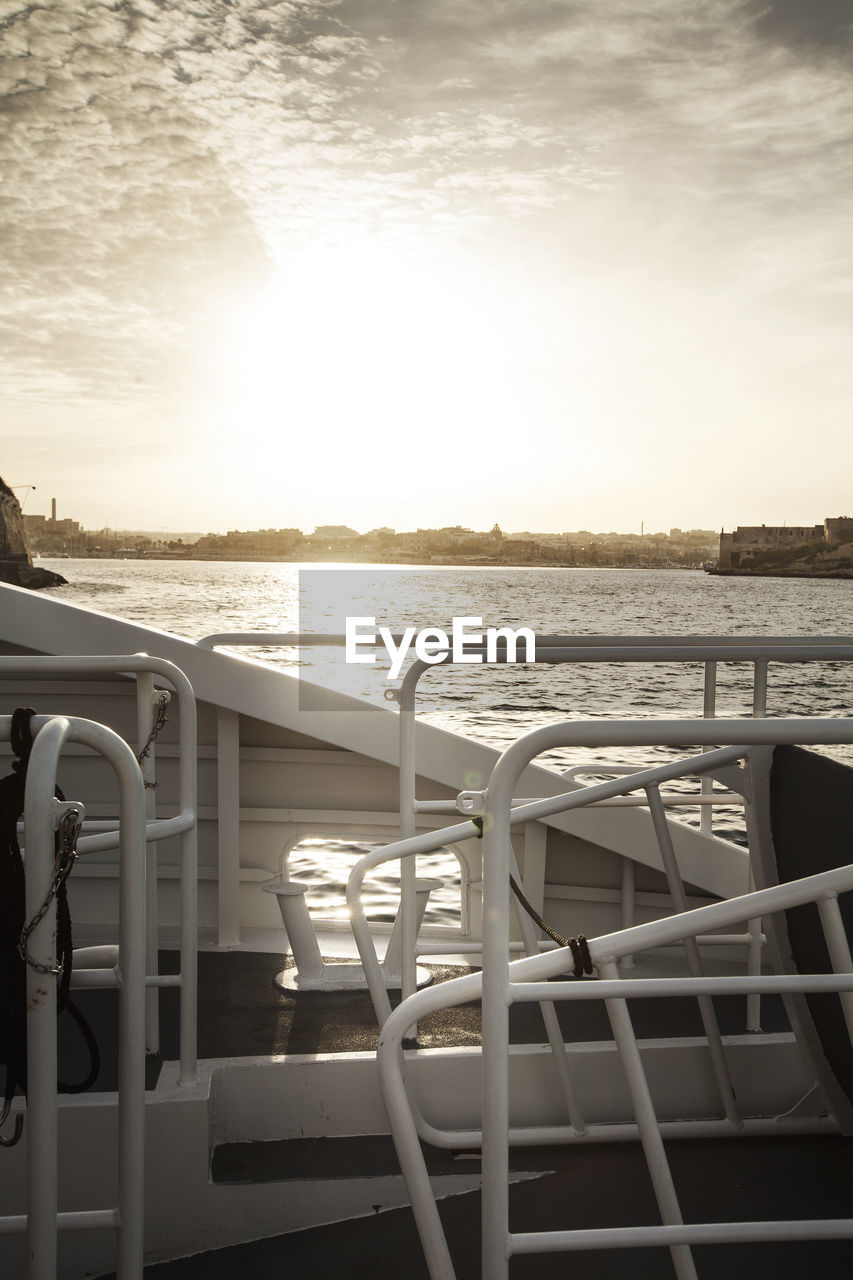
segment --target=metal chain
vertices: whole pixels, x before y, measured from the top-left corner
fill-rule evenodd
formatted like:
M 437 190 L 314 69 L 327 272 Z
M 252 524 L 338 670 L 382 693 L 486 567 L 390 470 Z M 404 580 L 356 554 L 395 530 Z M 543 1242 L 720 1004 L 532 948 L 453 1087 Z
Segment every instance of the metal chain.
M 141 767 L 144 761 L 149 757 L 151 749 L 155 742 L 161 730 L 167 722 L 166 709 L 170 701 L 168 693 L 161 691 L 158 696 L 156 716 L 147 740 L 145 744 L 136 757 L 138 763 Z M 154 782 L 145 781 L 145 789 L 156 789 L 158 784 Z
M 45 899 L 35 916 L 24 926 L 19 939 L 17 950 L 20 957 L 29 967 L 40 973 L 57 976 L 63 971 L 61 965 L 44 965 L 34 960 L 29 953 L 27 946 L 28 938 L 47 913 L 62 886 L 69 876 L 77 856 L 77 841 L 81 826 L 80 816 L 76 809 L 70 809 L 63 815 L 59 825 L 59 846 L 55 855 L 53 879 Z

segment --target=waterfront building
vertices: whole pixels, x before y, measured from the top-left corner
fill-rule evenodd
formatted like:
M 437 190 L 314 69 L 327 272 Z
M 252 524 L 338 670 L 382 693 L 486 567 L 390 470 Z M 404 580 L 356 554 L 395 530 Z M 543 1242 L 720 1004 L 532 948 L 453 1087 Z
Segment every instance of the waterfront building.
M 810 526 L 738 526 L 732 533 L 720 532 L 719 566 L 721 570 L 748 566 L 759 556 L 768 552 L 781 553 L 808 547 L 834 547 L 853 541 L 853 518 L 849 517 L 826 518 L 823 523 Z

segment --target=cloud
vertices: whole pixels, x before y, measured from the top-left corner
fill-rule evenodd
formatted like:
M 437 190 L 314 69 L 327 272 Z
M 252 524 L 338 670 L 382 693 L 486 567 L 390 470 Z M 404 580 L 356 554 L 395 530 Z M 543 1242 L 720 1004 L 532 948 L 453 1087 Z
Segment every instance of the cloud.
M 4 175 L 3 341 L 6 394 L 66 422 L 69 403 L 105 422 L 112 412 L 150 414 L 164 434 L 203 408 L 200 389 L 215 382 L 213 331 L 220 317 L 309 250 L 363 253 L 367 244 L 454 273 L 467 255 L 498 279 L 552 281 L 556 296 L 607 300 L 615 329 L 642 299 L 651 350 L 675 342 L 665 316 L 714 315 L 715 333 L 724 334 L 726 313 L 747 316 L 753 334 L 780 314 L 791 332 L 810 326 L 802 348 L 838 359 L 851 283 L 851 253 L 845 208 L 853 177 L 853 84 L 849 76 L 849 5 L 784 0 L 428 0 L 292 0 L 140 0 L 114 7 L 90 0 L 0 1 L 0 169 Z
M 766 39 L 786 45 L 805 56 L 817 54 L 837 56 L 849 62 L 853 53 L 853 13 L 847 0 L 809 0 L 808 4 L 797 0 L 750 0 L 746 9 L 756 15 L 756 31 Z

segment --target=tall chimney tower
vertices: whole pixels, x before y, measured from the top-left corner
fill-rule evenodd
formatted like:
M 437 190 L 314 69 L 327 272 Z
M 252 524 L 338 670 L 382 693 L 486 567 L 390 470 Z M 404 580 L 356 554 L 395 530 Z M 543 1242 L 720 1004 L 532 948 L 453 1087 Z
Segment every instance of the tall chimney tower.
M 56 500 L 54 497 L 51 501 L 51 519 L 54 524 L 56 521 Z

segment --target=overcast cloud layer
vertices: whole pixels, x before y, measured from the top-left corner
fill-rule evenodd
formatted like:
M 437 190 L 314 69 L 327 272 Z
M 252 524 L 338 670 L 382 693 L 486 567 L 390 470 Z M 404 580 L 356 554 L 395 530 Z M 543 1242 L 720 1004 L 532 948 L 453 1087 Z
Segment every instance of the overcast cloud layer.
M 0 470 L 8 483 L 36 483 L 84 523 L 205 528 L 301 525 L 345 520 L 359 527 L 456 522 L 532 528 L 713 526 L 853 514 L 850 487 L 853 15 L 847 0 L 321 0 L 267 4 L 254 0 L 132 0 L 120 3 L 0 0 L 0 119 L 3 447 Z M 403 498 L 392 465 L 412 451 L 409 432 L 451 447 L 439 471 L 432 446 Z M 250 353 L 236 371 L 225 367 L 240 345 L 234 318 Z

